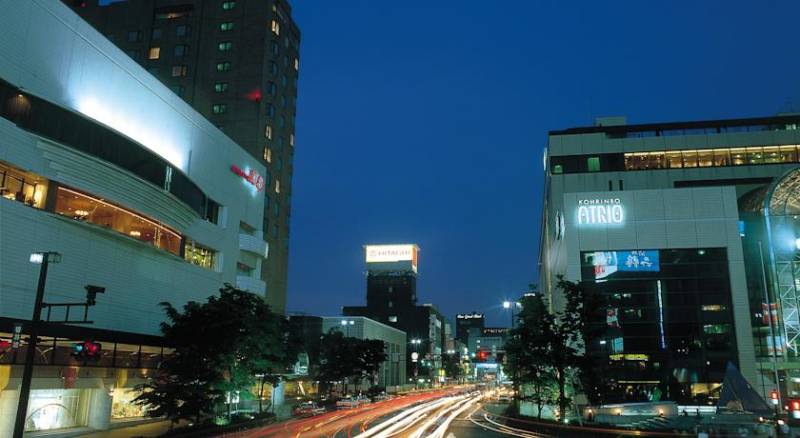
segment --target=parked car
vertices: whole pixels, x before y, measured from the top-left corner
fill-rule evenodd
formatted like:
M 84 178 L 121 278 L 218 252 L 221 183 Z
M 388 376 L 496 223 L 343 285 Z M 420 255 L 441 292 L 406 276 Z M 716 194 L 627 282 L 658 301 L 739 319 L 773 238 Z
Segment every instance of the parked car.
M 379 393 L 381 394 L 377 394 L 372 397 L 372 401 L 375 402 L 384 401 L 389 399 L 389 396 L 385 393 Z
M 337 409 L 348 409 L 358 407 L 360 403 L 358 397 L 347 397 L 341 399 L 336 402 Z
M 293 415 L 298 416 L 311 416 L 320 414 L 325 412 L 325 409 L 317 405 L 317 403 L 312 401 L 308 401 L 302 403 L 296 407 L 293 412 Z
M 359 405 L 363 405 L 370 404 L 371 402 L 370 398 L 364 395 L 359 395 L 356 397 L 356 401 L 357 399 Z

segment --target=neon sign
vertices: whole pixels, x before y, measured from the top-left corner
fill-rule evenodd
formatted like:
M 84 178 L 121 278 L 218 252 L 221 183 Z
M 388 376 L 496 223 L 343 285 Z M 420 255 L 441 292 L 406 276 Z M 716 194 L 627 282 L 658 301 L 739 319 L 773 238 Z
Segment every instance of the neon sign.
M 241 177 L 246 181 L 255 187 L 259 192 L 265 189 L 265 181 L 263 177 L 257 173 L 254 169 L 250 169 L 249 172 L 246 172 L 239 167 L 235 165 L 231 165 L 231 171 L 237 175 Z
M 578 225 L 622 224 L 624 220 L 624 212 L 619 198 L 605 198 L 603 199 L 582 199 L 578 200 L 577 220 Z

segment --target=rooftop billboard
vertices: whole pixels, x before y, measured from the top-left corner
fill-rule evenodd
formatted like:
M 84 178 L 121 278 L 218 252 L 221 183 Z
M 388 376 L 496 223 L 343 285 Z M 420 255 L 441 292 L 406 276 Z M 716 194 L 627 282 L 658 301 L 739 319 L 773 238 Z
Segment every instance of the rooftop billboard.
M 419 247 L 414 244 L 393 244 L 391 245 L 365 245 L 365 256 L 367 265 L 378 264 L 385 265 L 387 268 L 392 267 L 396 267 L 402 270 L 404 266 L 409 266 L 411 270 L 416 273 Z

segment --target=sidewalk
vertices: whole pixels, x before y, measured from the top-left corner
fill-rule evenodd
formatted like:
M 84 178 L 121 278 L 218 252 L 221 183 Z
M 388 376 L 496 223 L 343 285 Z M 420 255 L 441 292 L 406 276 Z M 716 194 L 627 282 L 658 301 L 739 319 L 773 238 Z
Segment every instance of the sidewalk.
M 116 428 L 105 431 L 96 431 L 81 435 L 78 436 L 81 438 L 121 438 L 156 437 L 168 431 L 170 423 L 169 421 L 159 421 L 133 426 Z

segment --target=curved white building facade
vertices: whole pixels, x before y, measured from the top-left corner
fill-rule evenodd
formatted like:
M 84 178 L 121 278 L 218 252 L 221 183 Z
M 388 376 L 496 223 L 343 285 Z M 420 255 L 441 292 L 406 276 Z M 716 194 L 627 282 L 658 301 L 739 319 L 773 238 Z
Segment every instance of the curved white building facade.
M 39 266 L 28 261 L 32 252 L 55 251 L 62 255 L 60 263 L 49 266 L 45 302 L 77 302 L 85 300 L 84 285 L 98 285 L 106 289 L 89 312 L 92 325 L 46 326 L 40 343 L 26 430 L 108 428 L 112 420 L 141 416 L 141 411 L 129 403 L 132 388 L 156 365 L 164 350 L 157 335 L 164 314 L 158 303 L 166 301 L 180 307 L 189 300 L 205 300 L 227 282 L 262 295 L 261 264 L 269 254 L 263 238 L 263 166 L 63 4 L 53 0 L 29 0 L 5 9 L 0 18 L 0 339 L 9 339 L 14 325 L 31 319 Z M 21 347 L 0 350 L 0 436 L 11 436 L 25 347 L 25 335 Z M 74 342 L 90 339 L 103 343 L 103 357 L 89 364 L 76 361 L 68 354 Z M 65 315 L 54 308 L 51 321 L 63 320 Z

